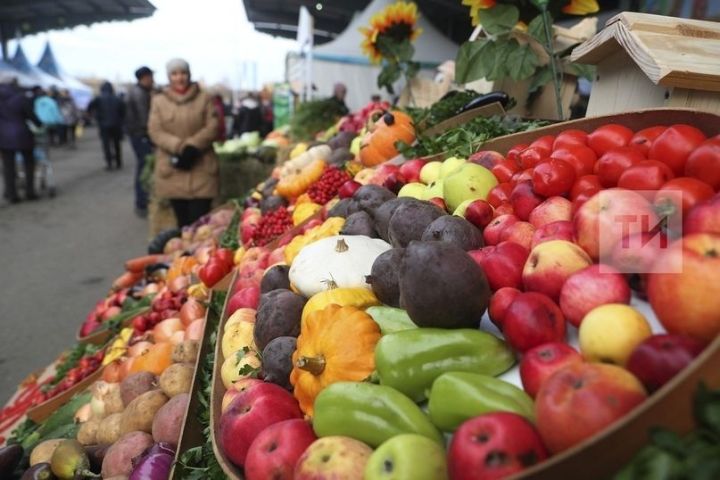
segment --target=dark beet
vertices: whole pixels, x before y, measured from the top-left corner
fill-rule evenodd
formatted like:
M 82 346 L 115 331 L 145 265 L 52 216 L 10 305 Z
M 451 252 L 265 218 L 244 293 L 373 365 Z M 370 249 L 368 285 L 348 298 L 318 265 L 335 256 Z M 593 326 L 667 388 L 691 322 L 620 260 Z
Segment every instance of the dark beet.
M 372 267 L 370 276 L 366 277 L 366 282 L 371 285 L 373 291 L 377 298 L 384 304 L 395 307 L 400 307 L 399 275 L 404 249 L 400 248 L 394 248 L 379 255 L 375 260 Z
M 257 310 L 254 337 L 256 345 L 261 351 L 272 339 L 282 336 L 290 336 L 297 337 L 300 332 L 300 321 L 303 308 L 306 302 L 305 298 L 289 290 L 279 289 L 261 295 L 259 306 Z
M 276 195 L 272 195 L 265 198 L 260 202 L 260 208 L 262 214 L 273 211 L 279 208 L 287 206 L 287 200 L 284 198 Z
M 296 338 L 289 336 L 283 336 L 272 339 L 262 351 L 262 376 L 265 381 L 275 383 L 289 390 L 293 389 L 289 379 L 293 367 L 292 356 L 296 348 Z
M 350 152 L 348 148 L 344 147 L 340 147 L 332 151 L 327 161 L 328 164 L 337 166 L 338 167 L 343 167 L 347 161 L 354 159 L 354 155 Z
M 348 216 L 340 232 L 343 235 L 363 235 L 372 238 L 379 238 L 372 219 L 368 213 L 361 211 Z
M 376 185 L 369 184 L 371 185 L 364 185 L 355 192 L 352 198 L 356 202 L 359 209 L 368 212 L 370 212 L 384 203 L 389 200 L 396 198 L 396 195 L 386 188 Z
M 404 202 L 396 208 L 391 217 L 388 228 L 388 241 L 395 247 L 406 247 L 412 240 L 420 240 L 426 228 L 430 224 L 436 219 L 444 215 L 444 211 L 432 203 L 418 200 L 414 200 L 409 202 Z
M 395 210 L 402 204 L 418 200 L 407 197 L 397 197 L 399 198 L 392 199 L 384 203 L 371 211 L 370 214 L 374 221 L 376 230 L 381 238 L 389 242 L 388 235 L 388 230 L 390 219 Z
M 484 246 L 483 236 L 480 230 L 463 218 L 456 216 L 448 215 L 444 215 L 433 221 L 425 230 L 421 238 L 424 241 L 440 241 L 454 244 L 466 251 L 475 250 Z
M 288 275 L 290 266 L 286 265 L 274 265 L 266 271 L 262 278 L 260 288 L 262 293 L 266 293 L 273 290 L 282 289 L 290 290 L 290 283 Z

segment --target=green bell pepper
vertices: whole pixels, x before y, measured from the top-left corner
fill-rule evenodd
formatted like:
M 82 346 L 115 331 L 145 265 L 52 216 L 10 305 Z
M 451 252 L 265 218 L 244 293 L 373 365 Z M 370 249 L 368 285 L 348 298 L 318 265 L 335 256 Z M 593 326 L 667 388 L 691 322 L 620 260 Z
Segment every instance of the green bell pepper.
M 505 381 L 485 375 L 462 372 L 450 372 L 439 376 L 432 385 L 428 406 L 430 419 L 435 426 L 446 432 L 454 432 L 465 420 L 487 413 L 501 411 L 516 413 L 534 422 L 534 402 L 523 390 Z
M 505 342 L 488 333 L 472 329 L 452 329 L 418 328 L 393 333 L 383 336 L 376 347 L 375 354 L 376 369 L 380 383 L 395 388 L 417 402 L 423 401 L 434 380 L 444 372 L 459 371 L 497 375 L 507 370 L 516 362 L 512 351 Z
M 338 435 L 354 438 L 374 447 L 397 435 L 405 433 L 415 433 L 429 438 L 444 445 L 443 435 L 432 424 L 425 413 L 411 400 L 393 388 L 365 382 L 338 382 L 330 385 L 320 392 L 315 401 L 314 408 L 313 428 L 319 437 Z
M 365 310 L 379 326 L 383 335 L 399 331 L 419 328 L 414 324 L 405 310 L 398 308 L 383 306 L 372 306 Z

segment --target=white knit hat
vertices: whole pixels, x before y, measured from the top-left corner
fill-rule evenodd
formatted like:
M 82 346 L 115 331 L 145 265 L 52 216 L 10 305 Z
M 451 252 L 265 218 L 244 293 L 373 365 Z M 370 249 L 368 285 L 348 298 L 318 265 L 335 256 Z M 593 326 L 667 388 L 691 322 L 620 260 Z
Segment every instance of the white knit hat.
M 167 62 L 166 66 L 167 74 L 170 75 L 174 71 L 184 71 L 190 74 L 189 64 L 186 60 L 179 58 L 174 58 Z

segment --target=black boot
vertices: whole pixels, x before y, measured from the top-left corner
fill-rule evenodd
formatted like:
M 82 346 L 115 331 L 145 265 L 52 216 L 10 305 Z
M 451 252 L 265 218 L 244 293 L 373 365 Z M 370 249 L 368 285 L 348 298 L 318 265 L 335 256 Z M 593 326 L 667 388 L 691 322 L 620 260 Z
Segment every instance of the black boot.
M 32 151 L 23 152 L 24 167 L 25 175 L 26 188 L 25 189 L 25 198 L 28 200 L 36 200 L 39 198 L 35 191 L 35 186 L 34 182 L 35 174 L 35 160 L 33 152 Z

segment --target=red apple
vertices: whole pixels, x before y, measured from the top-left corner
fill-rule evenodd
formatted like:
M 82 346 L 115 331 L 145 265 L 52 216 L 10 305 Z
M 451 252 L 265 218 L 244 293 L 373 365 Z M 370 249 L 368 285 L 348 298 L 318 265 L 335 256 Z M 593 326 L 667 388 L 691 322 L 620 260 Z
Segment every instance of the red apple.
M 558 221 L 546 224 L 536 229 L 531 240 L 531 249 L 542 243 L 554 240 L 563 240 L 574 243 L 575 241 L 575 228 L 573 222 L 569 221 Z
M 308 446 L 314 442 L 317 438 L 310 424 L 302 419 L 291 419 L 270 425 L 257 436 L 248 449 L 244 471 L 244 477 L 248 480 L 292 480 L 295 465 Z
M 518 218 L 514 215 L 511 214 L 507 215 L 502 215 L 495 218 L 486 226 L 483 232 L 483 235 L 486 245 L 497 245 L 500 241 L 502 231 L 508 226 L 518 221 Z
M 555 196 L 547 199 L 530 212 L 529 221 L 535 228 L 539 228 L 544 225 L 559 221 L 568 221 L 572 220 L 572 202 L 565 198 L 559 196 Z
M 525 390 L 531 397 L 535 398 L 543 382 L 555 372 L 567 364 L 581 362 L 583 361 L 582 356 L 576 350 L 566 343 L 558 342 L 552 342 L 537 346 L 525 352 L 520 362 L 519 369 L 522 383 Z
M 406 178 L 398 171 L 389 174 L 385 179 L 381 185 L 396 194 L 397 194 L 400 190 L 407 182 Z
M 514 215 L 514 211 L 512 205 L 509 203 L 502 203 L 496 208 L 495 209 L 493 213 L 493 218 L 498 218 L 499 216 L 506 215 Z
M 524 292 L 517 295 L 506 311 L 503 323 L 503 332 L 508 343 L 518 351 L 523 352 L 542 344 L 552 342 L 562 342 L 565 338 L 565 320 L 560 309 L 548 296 L 534 292 Z
M 261 216 L 261 211 L 259 208 L 253 207 L 249 207 L 251 208 L 247 208 L 242 212 L 241 216 L 241 220 L 245 220 L 247 218 L 254 217 L 258 216 L 257 217 Z
M 348 180 L 340 186 L 338 191 L 338 195 L 340 199 L 351 198 L 355 192 L 363 185 L 353 180 Z
M 416 182 L 420 182 L 420 171 L 426 163 L 424 160 L 418 159 L 413 159 L 405 162 L 400 166 L 399 170 L 400 174 L 404 177 L 407 183 Z
M 536 429 L 527 419 L 517 414 L 508 412 L 493 412 L 470 419 L 461 424 L 452 437 L 448 450 L 448 472 L 450 480 L 500 479 L 510 476 L 546 459 L 548 454 Z
M 506 159 L 504 156 L 498 152 L 489 150 L 482 150 L 484 151 L 479 151 L 471 155 L 468 159 L 469 162 L 475 163 L 484 167 L 490 170 L 497 164 Z
M 256 309 L 258 306 L 261 294 L 259 285 L 257 286 L 253 286 L 241 289 L 237 293 L 233 294 L 228 302 L 227 307 L 228 314 L 230 315 L 240 308 L 247 308 Z
M 302 224 L 301 232 L 304 234 L 305 233 L 309 230 L 313 228 L 322 224 L 323 222 L 322 220 L 315 218 L 314 218 Z M 291 230 L 291 231 L 287 233 L 289 234 L 291 241 L 294 237 Z
M 233 287 L 232 294 L 249 287 L 259 286 L 265 270 L 253 268 L 255 266 L 246 266 L 238 271 L 236 281 Z
M 122 309 L 119 307 L 114 305 L 109 307 L 105 310 L 101 316 L 101 321 L 106 321 L 121 313 Z
M 482 230 L 493 220 L 494 214 L 494 208 L 486 201 L 478 198 L 467 205 L 464 215 L 465 219 L 467 220 L 478 228 Z
M 393 173 L 399 173 L 399 166 L 387 163 L 384 163 L 376 168 L 375 172 L 369 182 L 369 184 L 382 185 L 389 176 Z
M 535 232 L 535 227 L 528 222 L 520 221 L 509 226 L 501 231 L 500 240 L 513 242 L 521 245 L 529 251 L 531 246 L 533 236 Z
M 475 262 L 481 267 L 485 274 L 491 289 L 496 291 L 504 287 L 522 288 L 522 271 L 529 252 L 526 248 L 519 244 L 509 241 L 505 241 L 496 246 L 489 246 L 481 249 L 468 252 Z
M 218 434 L 220 446 L 230 461 L 239 466 L 244 466 L 249 447 L 258 435 L 265 429 L 271 425 L 289 419 L 302 419 L 303 415 L 295 398 L 286 390 L 275 384 L 263 382 L 240 393 L 230 404 L 220 418 Z
M 502 332 L 504 319 L 508 308 L 521 291 L 512 287 L 504 287 L 499 289 L 492 295 L 488 311 L 489 317 L 492 322 Z
M 267 260 L 268 267 L 272 266 L 276 264 L 283 263 L 285 262 L 285 256 L 284 252 L 285 250 L 284 246 L 280 246 L 271 251 L 268 257 L 268 262 Z
M 647 396 L 641 383 L 629 371 L 614 365 L 582 362 L 566 365 L 551 375 L 542 385 L 537 395 L 535 404 L 536 408 L 537 427 L 545 444 L 551 452 L 558 453 L 575 445 L 601 431 L 622 417 L 645 400 Z
M 673 243 L 667 250 L 663 251 L 652 267 L 652 273 L 648 274 L 647 292 L 649 301 L 658 318 L 669 333 L 689 335 L 702 341 L 711 342 L 720 332 L 720 283 L 717 276 L 720 271 L 720 235 L 706 234 L 691 234 Z
M 447 211 L 447 207 L 446 203 L 443 198 L 439 197 L 433 197 L 428 200 L 429 202 L 434 204 L 440 208 L 444 211 Z
M 683 217 L 683 235 L 687 235 L 695 233 L 705 233 L 720 234 L 720 194 L 716 194 L 713 198 L 707 200 L 692 207 L 688 213 Z
M 584 316 L 591 310 L 598 306 L 610 303 L 618 303 L 629 304 L 631 297 L 631 290 L 624 276 L 617 270 L 611 266 L 595 264 L 587 267 L 571 275 L 566 281 L 561 289 L 559 305 L 565 317 L 572 325 L 579 327 Z
M 566 280 L 574 273 L 592 264 L 592 260 L 580 247 L 573 243 L 562 240 L 555 240 L 541 243 L 532 249 L 524 267 L 522 277 L 525 290 L 538 292 L 546 294 L 556 302 L 559 298 L 562 287 Z
M 622 238 L 615 246 L 610 256 L 610 264 L 621 272 L 628 274 L 645 274 L 651 270 L 653 264 L 663 250 L 667 249 L 669 245 L 668 237 L 664 234 L 659 232 L 641 232 Z
M 594 260 L 609 262 L 609 256 L 618 241 L 627 236 L 656 229 L 658 220 L 651 204 L 641 195 L 636 192 L 622 189 L 609 189 L 597 193 L 580 207 L 574 215 L 574 221 L 578 243 L 590 256 Z
M 225 412 L 227 408 L 238 395 L 247 390 L 255 386 L 263 383 L 263 380 L 249 377 L 245 377 L 239 379 L 233 383 L 231 388 L 227 390 L 223 396 L 221 403 L 221 413 Z
M 240 264 L 240 268 L 247 268 L 251 267 L 255 269 L 264 270 L 268 265 L 268 261 L 270 253 L 269 249 L 263 246 L 259 246 L 257 247 L 253 247 L 248 249 L 243 256 Z
M 653 392 L 661 387 L 693 361 L 704 349 L 705 344 L 691 337 L 669 334 L 656 334 L 647 338 L 634 349 L 625 367 L 638 378 L 649 392 Z
M 528 220 L 531 212 L 543 202 L 543 198 L 538 195 L 533 191 L 532 184 L 530 181 L 522 181 L 514 187 L 510 195 L 510 201 L 517 216 L 520 220 Z

